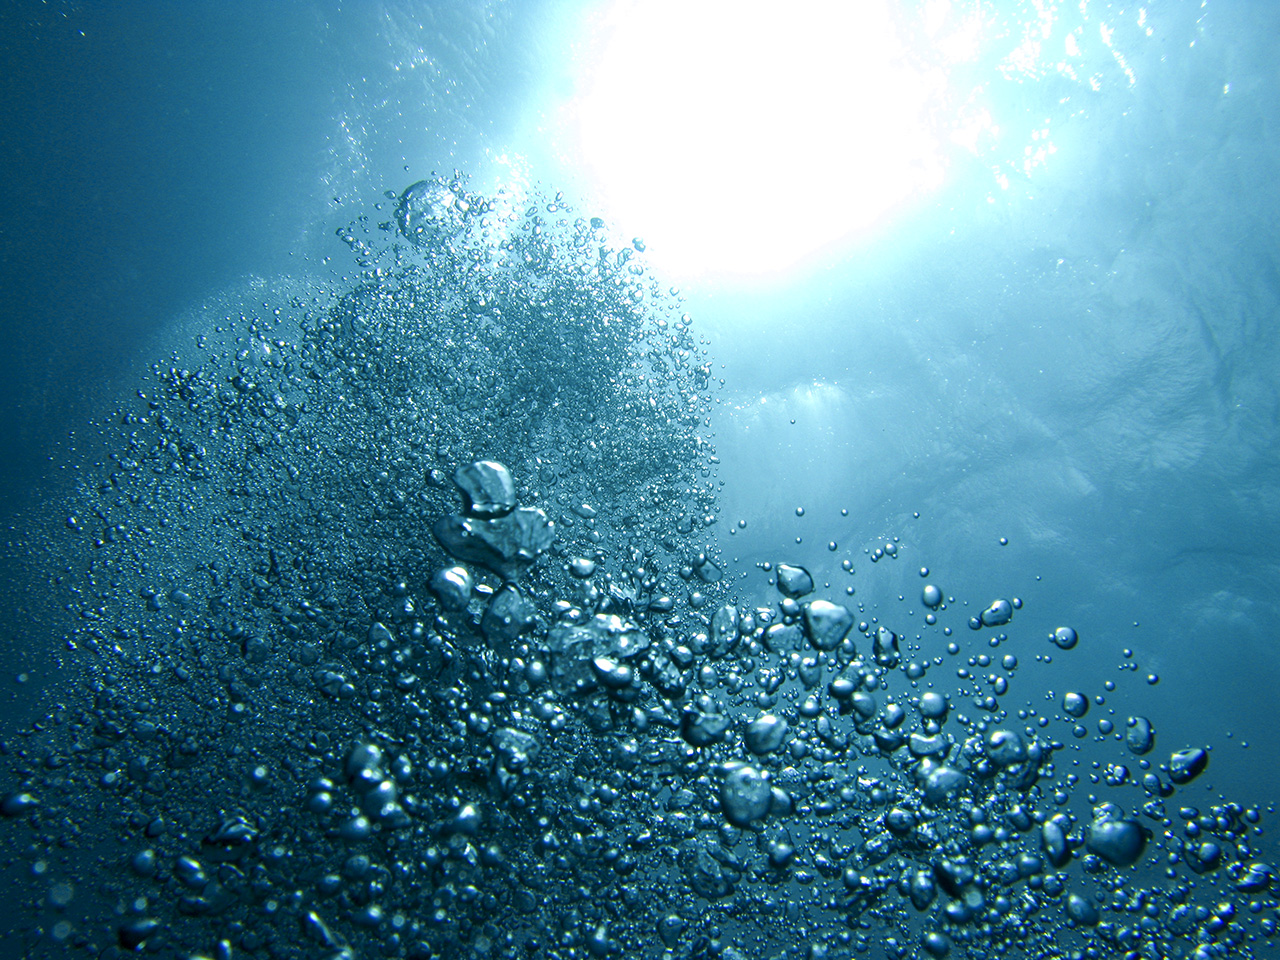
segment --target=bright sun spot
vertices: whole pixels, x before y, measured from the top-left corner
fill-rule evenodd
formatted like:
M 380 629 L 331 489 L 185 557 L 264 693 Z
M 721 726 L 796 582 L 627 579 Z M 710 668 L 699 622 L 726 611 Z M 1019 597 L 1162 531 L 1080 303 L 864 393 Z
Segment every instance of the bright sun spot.
M 913 61 L 899 36 L 888 0 L 821 2 L 794 5 L 686 0 L 623 2 L 596 25 L 575 96 L 562 119 L 569 146 L 589 171 L 606 213 L 619 228 L 644 236 L 650 258 L 673 277 L 765 277 L 780 274 L 830 245 L 867 232 L 907 201 L 941 186 L 954 130 L 936 114 L 949 101 L 947 64 Z

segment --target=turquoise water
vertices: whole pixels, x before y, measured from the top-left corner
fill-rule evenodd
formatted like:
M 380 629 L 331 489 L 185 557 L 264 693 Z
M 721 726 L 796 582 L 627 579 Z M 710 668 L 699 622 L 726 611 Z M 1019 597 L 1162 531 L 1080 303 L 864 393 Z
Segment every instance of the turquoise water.
M 16 892 L 4 910 L 8 938 L 31 956 L 664 956 L 1275 956 L 1275 892 L 1277 526 L 1276 13 L 1266 4 L 909 4 L 776 12 L 551 3 L 477 4 L 14 5 L 0 16 L 4 70 L 4 511 L 3 841 Z

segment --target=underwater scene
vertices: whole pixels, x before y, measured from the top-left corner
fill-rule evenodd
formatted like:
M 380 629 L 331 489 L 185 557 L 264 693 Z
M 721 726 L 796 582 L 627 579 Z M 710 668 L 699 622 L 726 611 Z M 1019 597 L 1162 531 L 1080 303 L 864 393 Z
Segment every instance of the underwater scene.
M 1280 7 L 1260 0 L 842 0 L 354 0 L 12 1 L 1 10 L 0 461 L 0 957 L 190 960 L 616 960 L 1064 960 L 1280 958 L 1280 728 Z

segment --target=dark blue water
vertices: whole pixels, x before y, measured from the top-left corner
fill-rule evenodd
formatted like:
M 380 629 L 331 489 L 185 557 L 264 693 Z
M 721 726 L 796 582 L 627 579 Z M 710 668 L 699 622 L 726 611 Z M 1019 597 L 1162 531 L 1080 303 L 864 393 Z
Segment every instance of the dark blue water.
M 974 150 L 946 141 L 946 174 L 866 227 L 797 254 L 794 208 L 844 209 L 825 151 L 847 151 L 852 185 L 876 137 L 850 140 L 814 126 L 790 23 L 706 105 L 710 128 L 742 88 L 791 98 L 792 169 L 738 182 L 770 137 L 727 135 L 717 168 L 653 116 L 626 129 L 654 184 L 700 183 L 708 213 L 685 228 L 628 204 L 561 118 L 589 89 L 590 33 L 607 4 L 37 4 L 0 10 L 2 164 L 0 506 L 5 516 L 2 841 L 14 892 L 4 914 L 15 956 L 681 956 L 1276 956 L 1273 827 L 1280 743 L 1273 726 L 1280 531 L 1277 134 L 1276 13 L 1268 4 L 1177 4 L 1054 10 L 1043 45 L 1034 4 L 990 4 L 978 53 L 949 63 L 937 123 L 981 105 L 994 124 Z M 477 460 L 505 463 L 512 485 L 489 511 L 454 471 Z M 925 10 L 899 6 L 897 24 L 917 61 L 939 62 L 943 45 Z M 618 102 L 678 74 L 696 102 L 698 73 L 665 63 L 659 33 L 651 67 Z M 705 231 L 704 248 L 759 231 L 730 270 L 679 231 Z M 777 564 L 803 565 L 815 587 L 787 598 Z M 831 126 L 857 129 L 854 97 L 828 107 Z M 776 750 L 760 742 L 760 713 L 788 724 Z M 704 39 L 708 62 L 754 11 Z M 1068 691 L 1090 699 L 1083 718 L 1063 706 Z M 1080 641 L 1066 650 L 1048 638 L 1069 625 Z M 870 48 L 848 23 L 850 57 Z M 758 215 L 717 234 L 738 208 Z

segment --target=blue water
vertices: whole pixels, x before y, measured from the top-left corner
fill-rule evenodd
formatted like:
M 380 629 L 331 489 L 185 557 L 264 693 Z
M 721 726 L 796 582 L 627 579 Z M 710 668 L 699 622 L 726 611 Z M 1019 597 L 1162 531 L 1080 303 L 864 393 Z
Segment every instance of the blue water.
M 269 811 L 302 810 L 311 776 L 356 777 L 342 753 L 386 718 L 334 720 L 334 743 L 292 754 L 325 715 L 306 697 L 231 694 L 277 727 L 280 750 L 225 760 L 242 777 L 220 792 L 147 744 L 78 751 L 106 688 L 127 690 L 115 724 L 176 711 L 202 743 L 226 747 L 225 706 L 174 705 L 172 662 L 219 680 L 213 580 L 187 609 L 195 565 L 218 562 L 227 582 L 277 574 L 255 566 L 272 543 L 303 584 L 314 570 L 370 569 L 336 604 L 363 632 L 393 601 L 402 575 L 429 625 L 439 546 L 405 546 L 412 525 L 372 493 L 390 483 L 428 514 L 452 497 L 452 468 L 469 459 L 503 458 L 540 504 L 626 501 L 646 523 L 617 520 L 602 567 L 621 584 L 658 555 L 665 522 L 685 553 L 708 549 L 726 576 L 703 585 L 715 606 L 686 610 L 685 628 L 723 603 L 778 604 L 766 564 L 803 564 L 823 595 L 897 631 L 956 704 L 999 668 L 975 658 L 1017 654 L 1008 722 L 1068 744 L 1039 801 L 1046 816 L 1112 799 L 1135 817 L 1149 800 L 1138 759 L 1095 725 L 1143 715 L 1158 731 L 1152 770 L 1184 746 L 1209 749 L 1210 769 L 1167 801 L 1129 889 L 1169 890 L 1167 835 L 1188 838 L 1178 807 L 1259 809 L 1264 830 L 1228 830 L 1222 866 L 1204 873 L 1188 903 L 1239 902 L 1235 934 L 1159 913 L 1160 934 L 1061 933 L 1062 902 L 1050 896 L 1026 941 L 1120 956 L 1125 948 L 1275 957 L 1276 892 L 1235 889 L 1249 862 L 1278 862 L 1272 830 L 1280 754 L 1274 715 L 1280 612 L 1280 240 L 1280 78 L 1273 63 L 1280 11 L 1269 3 L 1151 3 L 1143 13 L 1117 6 L 1055 11 L 1060 18 L 1116 24 L 1115 58 L 1095 62 L 1100 89 L 1052 70 L 1005 77 L 992 59 L 969 65 L 1007 134 L 979 157 L 953 150 L 945 183 L 768 281 L 651 268 L 654 315 L 693 317 L 690 339 L 660 343 L 708 365 L 709 382 L 676 365 L 669 381 L 695 395 L 692 420 L 646 433 L 601 376 L 618 351 L 572 340 L 601 316 L 506 290 L 511 341 L 434 361 L 439 383 L 400 377 L 388 356 L 427 351 L 435 316 L 343 302 L 353 288 L 389 289 L 394 247 L 441 284 L 418 298 L 442 312 L 476 291 L 393 231 L 398 196 L 414 181 L 461 172 L 475 198 L 528 191 L 557 240 L 550 276 L 573 256 L 546 203 L 560 190 L 574 217 L 591 218 L 602 196 L 568 146 L 550 142 L 548 117 L 573 94 L 577 31 L 602 4 L 36 3 L 0 10 L 1 241 L 0 504 L 7 527 L 1 794 L 31 793 L 42 806 L 4 821 L 6 859 L 24 891 L 5 923 L 35 956 L 126 950 L 120 924 L 153 917 L 165 932 L 142 938 L 163 955 L 361 956 L 501 952 L 477 914 L 540 942 L 533 951 L 585 954 L 865 956 L 862 942 L 837 935 L 851 908 L 816 905 L 854 895 L 816 865 L 812 816 L 769 814 L 762 838 L 785 825 L 801 852 L 789 878 L 755 882 L 727 900 L 690 895 L 668 834 L 667 879 L 632 835 L 644 881 L 629 892 L 584 867 L 528 888 L 561 927 L 537 933 L 514 882 L 395 873 L 396 857 L 422 864 L 446 848 L 500 842 L 522 870 L 560 855 L 486 787 L 424 771 L 453 742 L 423 733 L 387 735 L 387 757 L 418 737 L 416 791 L 440 801 L 417 833 L 381 847 L 382 887 L 337 853 L 251 895 L 252 869 L 281 870 L 269 842 L 306 847 L 306 832 L 273 834 Z M 315 458 L 287 477 L 269 442 L 273 414 L 161 406 L 165 370 L 203 364 L 227 396 L 239 351 L 281 339 L 312 405 L 296 421 L 315 429 Z M 944 929 L 961 957 L 1009 950 L 1023 928 L 952 923 L 889 890 L 861 933 L 872 957 L 940 949 L 920 932 Z M 174 494 L 171 532 L 145 504 L 168 481 L 108 478 L 165 453 L 131 416 L 170 419 L 230 477 L 214 493 Z M 647 737 L 622 723 L 605 738 L 555 746 L 562 770 L 540 789 L 566 806 L 610 757 L 602 742 Z M 204 886 L 176 879 L 172 861 L 186 849 L 209 869 L 244 863 L 233 907 L 194 913 L 179 902 Z M 618 800 L 601 852 L 685 787 L 704 798 L 692 772 L 652 799 Z M 331 309 L 354 346 L 306 381 L 303 342 L 322 342 L 315 317 Z M 238 815 L 264 834 L 247 859 L 201 837 Z M 1029 174 L 1016 169 L 1027 130 L 1050 124 L 1057 151 Z M 411 405 L 440 410 L 431 441 L 413 445 L 396 428 Z M 971 632 L 966 622 L 999 597 L 1022 601 L 1008 627 Z M 1033 24 L 1037 4 L 987 4 L 996 35 Z M 1078 745 L 1058 706 L 1068 689 L 1096 698 Z M 444 808 L 484 795 L 485 827 L 446 830 Z M 412 933 L 392 915 L 427 921 L 445 886 L 461 920 Z M 683 915 L 689 932 L 665 945 L 650 922 L 669 911 Z M 844 866 L 874 876 L 861 820 Z M 1071 889 L 1102 890 L 1121 869 L 1094 875 L 1070 863 Z M 634 230 L 610 221 L 590 243 L 626 250 Z M 928 626 L 920 591 L 928 581 L 952 598 Z M 168 772 L 156 791 L 129 761 L 145 755 Z M 160 875 L 125 865 L 144 847 L 164 860 Z M 496 900 L 457 908 L 457 889 L 473 883 Z M 1093 785 L 1116 762 L 1132 768 L 1125 786 Z M 1045 639 L 1066 624 L 1082 638 L 1069 652 Z M 590 550 L 582 514 L 560 537 Z M 803 693 L 793 678 L 783 689 L 794 727 Z M 321 877 L 348 869 L 345 892 L 324 894 Z M 481 682 L 458 675 L 459 699 L 482 700 Z M 1136 913 L 1112 906 L 1103 921 L 1137 928 Z M 885 696 L 919 696 L 894 670 Z M 751 685 L 732 706 L 747 719 L 758 703 Z M 670 434 L 671 480 L 652 446 Z M 137 791 L 96 785 L 117 768 Z M 569 416 L 579 387 L 599 411 Z M 80 841 L 53 821 L 75 808 Z M 588 827 L 557 824 L 565 850 Z M 278 649 L 297 637 L 261 620 Z M 88 851 L 103 851 L 109 877 L 99 882 Z M 270 790 L 254 781 L 254 762 L 270 765 Z M 546 387 L 548 406 L 513 410 Z M 776 203 L 771 184 L 743 204 Z M 819 767 L 811 754 L 791 758 L 803 774 Z M 270 349 L 249 361 L 271 378 Z M 833 764 L 856 782 L 858 758 Z M 763 857 L 748 837 L 736 856 Z

